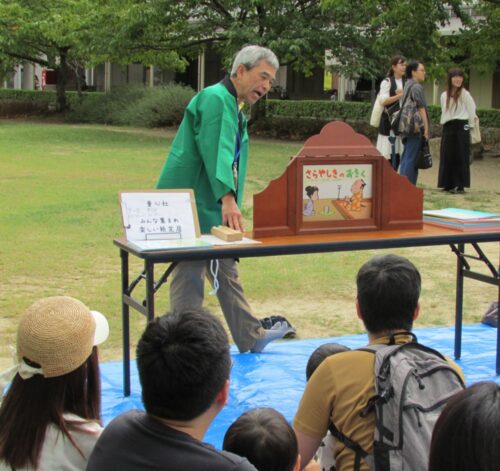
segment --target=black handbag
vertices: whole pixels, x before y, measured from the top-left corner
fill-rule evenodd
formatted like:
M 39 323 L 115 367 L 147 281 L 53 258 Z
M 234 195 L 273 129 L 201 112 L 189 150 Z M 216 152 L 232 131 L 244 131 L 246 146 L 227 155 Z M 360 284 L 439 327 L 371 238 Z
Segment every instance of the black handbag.
M 428 169 L 432 167 L 433 163 L 432 157 L 429 146 L 429 143 L 427 139 L 423 139 L 421 149 L 417 157 L 415 165 L 417 169 Z

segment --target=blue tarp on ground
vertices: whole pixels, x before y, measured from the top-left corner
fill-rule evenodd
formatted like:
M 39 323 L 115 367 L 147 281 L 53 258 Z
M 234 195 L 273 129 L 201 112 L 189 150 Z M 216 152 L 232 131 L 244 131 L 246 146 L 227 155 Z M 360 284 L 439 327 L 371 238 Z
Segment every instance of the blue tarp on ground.
M 242 413 L 248 409 L 256 407 L 272 407 L 278 410 L 289 420 L 293 418 L 305 384 L 305 367 L 308 359 L 313 350 L 323 343 L 330 342 L 340 343 L 352 348 L 359 348 L 367 343 L 367 335 L 354 335 L 342 337 L 285 341 L 271 343 L 262 354 L 239 354 L 233 346 L 231 351 L 234 363 L 231 373 L 231 388 L 229 403 L 216 418 L 204 439 L 220 449 L 225 432 L 230 424 Z M 496 376 L 495 369 L 497 332 L 495 328 L 481 324 L 463 326 L 461 361 L 457 361 L 463 369 L 468 385 L 479 381 L 492 380 L 500 384 L 500 376 Z M 124 399 L 122 387 L 123 375 L 121 362 L 101 363 L 103 401 L 103 419 L 106 424 L 113 418 L 122 412 L 135 408 L 142 408 L 139 382 L 135 362 L 131 366 L 131 396 Z M 454 327 L 449 327 L 415 329 L 415 333 L 421 343 L 431 347 L 452 358 L 454 345 Z

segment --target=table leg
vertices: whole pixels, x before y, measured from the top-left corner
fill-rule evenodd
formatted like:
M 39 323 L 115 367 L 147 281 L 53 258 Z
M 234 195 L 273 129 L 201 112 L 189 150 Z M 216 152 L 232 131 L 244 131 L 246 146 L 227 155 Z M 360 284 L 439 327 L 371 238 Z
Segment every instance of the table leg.
M 455 338 L 454 351 L 455 359 L 460 359 L 461 355 L 462 327 L 463 305 L 463 292 L 464 280 L 462 258 L 457 255 L 457 264 L 456 287 L 456 299 L 455 322 Z M 458 251 L 463 254 L 464 252 L 464 244 L 457 244 Z
M 128 252 L 122 249 L 120 250 L 121 262 L 121 281 L 122 287 L 121 292 L 122 314 L 122 324 L 123 346 L 123 389 L 125 397 L 130 396 L 131 391 L 130 384 L 130 357 L 129 322 L 129 307 L 124 298 L 128 291 L 129 279 L 129 273 Z
M 146 260 L 145 263 L 146 290 L 146 302 L 147 318 L 148 322 L 152 321 L 155 318 L 154 301 L 155 288 L 154 283 L 154 263 L 150 262 Z
M 497 335 L 496 356 L 496 374 L 500 376 L 500 312 L 498 316 L 497 329 Z M 500 284 L 499 282 L 498 289 L 498 306 L 500 310 Z M 498 270 L 498 274 L 500 274 L 500 243 L 499 245 L 499 257 Z

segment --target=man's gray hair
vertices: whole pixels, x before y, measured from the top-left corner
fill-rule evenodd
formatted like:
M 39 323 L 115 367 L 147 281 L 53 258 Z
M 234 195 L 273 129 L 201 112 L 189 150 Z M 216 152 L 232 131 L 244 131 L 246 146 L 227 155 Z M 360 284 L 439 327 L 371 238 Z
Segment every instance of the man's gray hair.
M 241 49 L 237 54 L 234 60 L 231 71 L 231 77 L 235 77 L 237 74 L 237 69 L 240 64 L 242 64 L 249 70 L 256 66 L 259 61 L 264 60 L 277 70 L 279 69 L 279 62 L 275 54 L 270 49 L 256 45 L 249 45 Z

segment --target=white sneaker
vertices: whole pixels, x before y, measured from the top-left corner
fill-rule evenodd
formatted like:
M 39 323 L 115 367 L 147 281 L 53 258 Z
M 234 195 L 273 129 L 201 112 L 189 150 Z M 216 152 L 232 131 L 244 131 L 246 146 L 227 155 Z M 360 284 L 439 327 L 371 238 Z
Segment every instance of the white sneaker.
M 271 329 L 264 330 L 264 333 L 262 337 L 256 341 L 254 345 L 250 350 L 253 353 L 258 353 L 262 352 L 265 347 L 272 341 L 283 338 L 287 333 L 288 335 L 291 331 L 295 332 L 295 329 L 286 322 L 276 322 Z

